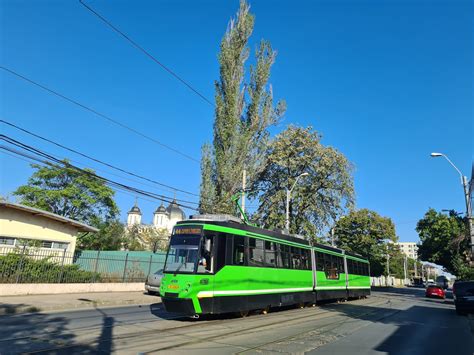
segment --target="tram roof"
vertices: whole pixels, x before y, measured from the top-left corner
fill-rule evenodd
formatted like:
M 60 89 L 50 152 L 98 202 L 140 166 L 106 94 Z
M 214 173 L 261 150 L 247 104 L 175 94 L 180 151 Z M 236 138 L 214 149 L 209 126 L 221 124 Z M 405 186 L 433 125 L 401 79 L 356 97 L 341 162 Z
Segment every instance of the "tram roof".
M 306 245 L 310 245 L 309 241 L 279 232 L 265 229 L 244 224 L 233 220 L 223 221 L 217 221 L 206 219 L 201 219 L 197 218 L 177 222 L 176 226 L 177 225 L 194 223 L 199 224 L 210 224 L 230 228 L 238 229 L 246 231 L 252 233 L 259 234 L 300 244 Z M 318 243 L 316 243 L 312 246 L 322 249 L 339 253 L 343 253 L 343 249 L 341 249 Z M 365 258 L 358 254 L 346 251 L 345 254 L 347 255 L 365 259 Z

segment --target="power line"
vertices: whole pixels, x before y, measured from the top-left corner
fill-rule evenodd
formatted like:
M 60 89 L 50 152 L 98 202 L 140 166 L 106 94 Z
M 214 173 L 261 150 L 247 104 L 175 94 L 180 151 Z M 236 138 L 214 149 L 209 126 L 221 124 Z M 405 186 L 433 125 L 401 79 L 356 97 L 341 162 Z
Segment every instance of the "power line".
M 43 166 L 49 166 L 53 164 L 44 164 L 47 163 L 40 160 L 32 160 L 32 157 L 26 158 L 22 158 L 22 156 L 26 155 L 26 154 L 19 151 L 15 150 L 15 153 L 8 153 L 12 151 L 12 149 L 11 148 L 7 148 L 3 146 L 0 146 L 0 149 L 8 150 L 6 151 L 0 151 L 0 153 L 4 154 L 16 159 L 21 160 L 28 163 L 28 164 L 37 163 L 41 164 Z M 117 188 L 112 188 L 118 193 L 123 193 L 127 195 L 136 197 L 136 194 L 130 192 L 125 190 L 121 190 Z M 146 201 L 150 202 L 154 202 L 157 200 L 152 200 L 148 198 L 141 196 L 140 199 Z
M 142 176 L 118 167 L 85 154 L 44 137 L 38 134 L 32 132 L 16 125 L 10 122 L 0 119 L 0 122 L 30 135 L 34 137 L 42 140 L 57 146 L 61 148 L 86 158 L 103 165 L 114 169 L 135 177 L 151 182 L 160 186 L 165 187 L 172 190 L 176 192 L 181 192 L 190 195 L 199 197 L 199 195 L 191 192 L 176 188 Z
M 79 3 L 92 13 L 113 30 L 124 38 L 133 46 L 143 53 L 167 72 L 206 102 L 212 106 L 215 106 L 211 101 L 196 89 L 190 84 L 161 62 L 154 56 L 136 42 L 129 36 L 119 29 L 103 16 L 91 7 L 83 2 L 82 0 L 79 0 Z
M 90 112 L 112 123 L 130 131 L 139 136 L 155 143 L 162 147 L 182 156 L 190 160 L 195 162 L 200 163 L 198 160 L 187 154 L 180 151 L 149 136 L 106 115 L 90 107 L 62 94 L 20 74 L 19 73 L 4 66 L 0 66 L 0 68 L 11 74 L 52 94 L 65 100 Z
M 126 190 L 138 194 L 153 198 L 168 203 L 174 202 L 179 206 L 197 211 L 197 208 L 176 202 L 178 201 L 185 202 L 183 203 L 198 205 L 196 202 L 172 198 L 168 196 L 158 194 L 140 189 L 103 177 L 92 172 L 78 167 L 66 161 L 63 161 L 38 149 L 16 140 L 1 133 L 0 139 L 8 143 L 35 155 L 28 154 L 6 146 L 0 146 L 0 149 L 6 150 L 12 153 L 49 165 L 54 165 L 58 164 L 78 171 L 93 178 L 95 178 L 113 187 Z M 34 156 L 36 155 L 46 159 L 46 161 Z

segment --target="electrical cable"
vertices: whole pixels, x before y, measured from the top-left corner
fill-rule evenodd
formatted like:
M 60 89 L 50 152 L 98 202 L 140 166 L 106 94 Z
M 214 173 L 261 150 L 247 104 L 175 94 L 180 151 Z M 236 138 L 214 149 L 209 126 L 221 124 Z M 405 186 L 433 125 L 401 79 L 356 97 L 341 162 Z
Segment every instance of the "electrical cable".
M 163 148 L 167 149 L 188 159 L 195 162 L 200 163 L 200 161 L 187 154 L 180 151 L 168 145 L 161 142 L 156 139 L 145 134 L 112 118 L 111 117 L 99 112 L 98 111 L 62 94 L 39 83 L 4 66 L 0 66 L 0 70 L 1 69 L 11 74 L 52 94 L 78 106 L 92 113 L 97 116 L 102 118 L 112 123 L 130 131 L 139 136 L 155 143 Z
M 130 44 L 143 53 L 167 72 L 206 102 L 212 106 L 215 106 L 210 100 L 196 89 L 190 84 L 179 76 L 173 71 L 161 62 L 154 56 L 136 42 L 129 36 L 119 29 L 103 16 L 91 7 L 83 2 L 82 0 L 79 0 L 79 3 L 92 13 L 108 26 L 114 31 L 127 40 Z
M 190 195 L 199 197 L 199 195 L 191 192 L 176 188 L 142 176 L 118 167 L 95 158 L 68 147 L 37 134 L 2 119 L 0 119 L 0 122 L 10 126 L 30 135 L 37 138 L 47 142 L 55 145 L 61 148 L 91 160 L 98 163 L 116 170 L 138 178 L 142 179 L 167 188 L 172 190 L 176 192 L 181 192 Z
M 179 206 L 190 209 L 197 210 L 196 208 L 176 202 L 178 201 L 190 204 L 199 205 L 195 202 L 172 198 L 171 197 L 147 191 L 126 185 L 116 181 L 103 177 L 85 169 L 80 168 L 66 161 L 63 161 L 38 149 L 18 141 L 10 137 L 0 134 L 0 139 L 10 144 L 48 160 L 46 161 L 42 160 L 28 154 L 22 154 L 23 156 L 45 164 L 58 164 L 78 171 L 89 176 L 97 179 L 111 186 L 112 186 L 131 191 L 138 194 L 147 196 L 168 203 L 174 202 Z M 0 148 L 16 154 L 22 153 L 2 145 Z

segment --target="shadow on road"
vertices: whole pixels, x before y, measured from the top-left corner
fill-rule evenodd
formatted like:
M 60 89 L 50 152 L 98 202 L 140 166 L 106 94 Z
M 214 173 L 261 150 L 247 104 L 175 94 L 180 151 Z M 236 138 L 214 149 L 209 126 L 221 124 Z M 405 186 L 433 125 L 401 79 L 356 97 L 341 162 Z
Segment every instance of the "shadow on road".
M 65 317 L 46 314 L 40 312 L 15 315 L 20 309 L 23 309 L 29 305 L 18 305 L 0 304 L 0 311 L 3 311 L 9 315 L 0 316 L 1 331 L 0 336 L 0 354 L 4 355 L 9 354 L 16 354 L 28 352 L 33 352 L 41 354 L 70 354 L 74 353 L 89 354 L 98 354 L 96 353 L 108 354 L 113 351 L 112 336 L 112 331 L 114 323 L 114 318 L 108 316 L 100 310 L 96 310 L 102 313 L 103 319 L 101 333 L 97 340 L 97 346 L 85 344 L 75 343 L 76 336 L 73 330 L 68 329 L 69 320 Z
M 354 319 L 366 320 L 375 323 L 370 330 L 373 334 L 373 339 L 380 339 L 379 343 L 373 350 L 389 354 L 443 354 L 472 355 L 474 351 L 474 338 L 470 331 L 467 317 L 461 317 L 456 314 L 451 300 L 440 300 L 424 298 L 424 293 L 417 290 L 407 289 L 395 289 L 391 290 L 384 290 L 385 296 L 387 292 L 395 297 L 401 295 L 416 296 L 416 303 L 407 309 L 399 310 L 393 306 L 391 299 L 387 297 L 387 302 L 378 306 L 366 306 L 362 304 L 346 303 L 337 305 L 333 304 L 324 305 L 324 309 L 333 310 Z M 376 324 L 391 325 L 390 327 L 381 327 Z M 375 291 L 374 295 L 383 296 Z

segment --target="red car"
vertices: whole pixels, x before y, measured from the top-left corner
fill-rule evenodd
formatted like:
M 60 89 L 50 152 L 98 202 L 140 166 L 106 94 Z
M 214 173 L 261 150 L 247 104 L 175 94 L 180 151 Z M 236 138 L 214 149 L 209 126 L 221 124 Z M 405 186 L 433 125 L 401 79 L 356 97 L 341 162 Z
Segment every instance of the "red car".
M 428 297 L 433 297 L 445 299 L 446 295 L 445 296 L 445 292 L 441 287 L 433 285 L 432 286 L 428 286 L 426 289 L 425 296 Z

